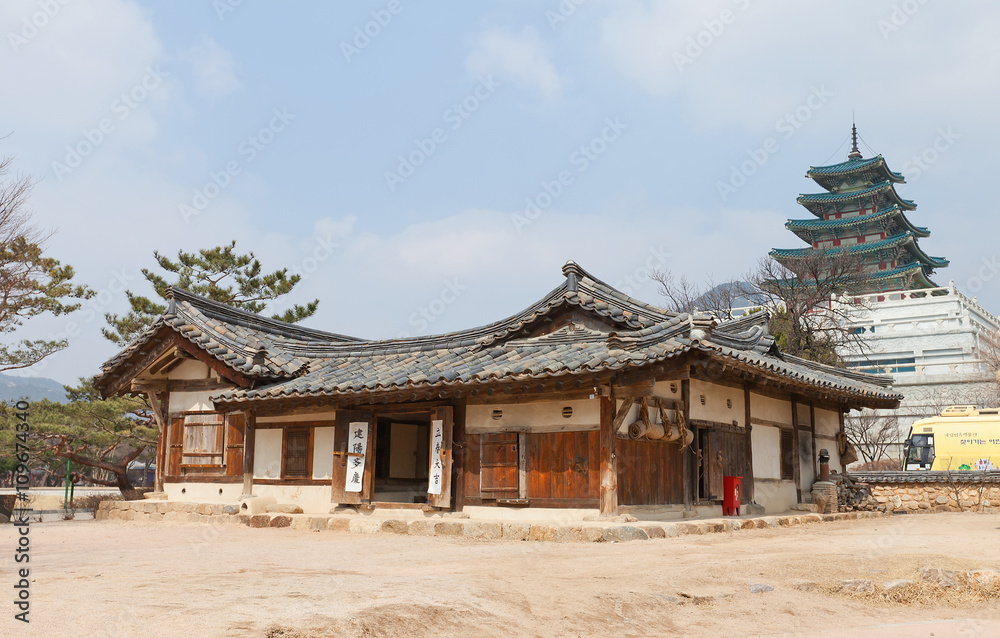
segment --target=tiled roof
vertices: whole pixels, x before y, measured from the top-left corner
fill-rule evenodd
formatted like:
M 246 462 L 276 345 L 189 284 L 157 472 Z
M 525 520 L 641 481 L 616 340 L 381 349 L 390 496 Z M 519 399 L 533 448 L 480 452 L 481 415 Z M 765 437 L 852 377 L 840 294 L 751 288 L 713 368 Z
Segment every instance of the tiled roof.
M 835 219 L 800 219 L 788 220 L 785 225 L 786 229 L 794 231 L 803 230 L 830 230 L 871 223 L 898 215 L 902 218 L 906 227 L 920 237 L 927 237 L 930 233 L 928 228 L 916 226 L 911 224 L 899 206 L 891 205 L 880 209 L 872 213 L 849 218 Z
M 901 483 L 972 483 L 977 484 L 981 483 L 994 484 L 1000 483 L 1000 472 L 960 471 L 951 472 L 947 471 L 885 471 L 881 472 L 870 472 L 850 473 L 851 478 L 857 482 L 884 484 Z
M 214 358 L 237 372 L 255 377 L 275 379 L 294 376 L 305 370 L 308 361 L 293 354 L 293 349 L 334 343 L 355 342 L 357 338 L 310 329 L 249 313 L 177 288 L 170 288 L 168 294 L 170 301 L 167 311 L 159 318 L 139 337 L 102 366 L 102 372 L 94 379 L 97 383 L 137 352 L 164 328 L 170 329 Z
M 935 268 L 948 266 L 948 260 L 927 255 L 920 249 L 912 232 L 907 231 L 876 242 L 860 243 L 842 247 L 823 249 L 823 251 L 831 254 L 843 251 L 852 254 L 865 254 L 899 246 L 908 246 L 913 253 L 923 262 Z M 814 254 L 818 249 L 808 247 L 795 249 L 773 249 L 770 254 L 776 259 L 785 258 L 801 258 Z
M 839 193 L 830 192 L 813 194 L 802 194 L 797 198 L 797 202 L 804 205 L 811 203 L 844 203 L 866 198 L 880 193 L 889 192 L 896 201 L 908 210 L 917 208 L 915 202 L 899 197 L 890 181 L 886 180 L 867 188 L 854 191 Z
M 861 171 L 868 169 L 883 168 L 885 173 L 890 176 L 893 181 L 901 182 L 904 181 L 903 175 L 889 170 L 885 164 L 884 157 L 880 154 L 867 159 L 861 158 L 851 159 L 837 164 L 824 166 L 811 166 L 807 173 L 807 177 L 828 176 L 837 176 L 844 175 Z
M 808 365 L 780 355 L 767 328 L 768 316 L 765 311 L 723 323 L 708 314 L 677 314 L 633 299 L 592 276 L 571 261 L 563 268 L 564 282 L 533 306 L 504 320 L 473 329 L 426 337 L 369 341 L 303 329 L 228 308 L 179 290 L 169 310 L 145 336 L 106 364 L 102 375 L 109 375 L 161 327 L 167 325 L 217 359 L 260 382 L 256 387 L 225 392 L 212 399 L 219 405 L 298 397 L 342 396 L 404 390 L 446 389 L 492 382 L 511 383 L 637 369 L 694 352 L 772 377 L 884 406 L 901 398 L 886 388 L 891 378 Z M 560 311 L 562 324 L 552 328 L 547 319 L 559 310 L 582 310 L 578 318 Z

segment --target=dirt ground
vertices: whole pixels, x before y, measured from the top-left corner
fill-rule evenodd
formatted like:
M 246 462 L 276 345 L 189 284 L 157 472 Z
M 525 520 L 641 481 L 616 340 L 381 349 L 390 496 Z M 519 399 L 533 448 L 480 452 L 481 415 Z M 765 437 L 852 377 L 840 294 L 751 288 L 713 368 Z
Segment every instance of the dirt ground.
M 367 636 L 933 636 L 991 637 L 1000 635 L 1000 604 L 959 597 L 928 603 L 899 604 L 852 597 L 835 591 L 841 579 L 916 579 L 920 566 L 961 570 L 1000 566 L 1000 516 L 965 514 L 934 514 L 611 544 L 476 541 L 449 537 L 373 536 L 222 525 L 85 521 L 40 523 L 31 532 L 31 624 L 13 621 L 14 607 L 6 602 L 0 621 L 1 636 L 244 636 L 277 638 Z M 11 593 L 15 529 L 9 525 L 0 529 L 0 584 Z M 815 581 L 812 592 L 795 589 L 797 580 Z M 774 590 L 753 594 L 749 583 L 766 584 Z

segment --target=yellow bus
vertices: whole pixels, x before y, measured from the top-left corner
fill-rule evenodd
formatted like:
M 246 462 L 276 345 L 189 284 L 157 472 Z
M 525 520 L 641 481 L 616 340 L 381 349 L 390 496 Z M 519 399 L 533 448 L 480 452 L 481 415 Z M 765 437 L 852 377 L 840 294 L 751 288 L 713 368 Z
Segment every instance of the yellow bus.
M 1000 469 L 1000 408 L 978 409 L 973 406 L 950 406 L 942 411 L 939 416 L 919 420 L 913 423 L 905 444 L 903 470 L 966 471 L 986 471 Z

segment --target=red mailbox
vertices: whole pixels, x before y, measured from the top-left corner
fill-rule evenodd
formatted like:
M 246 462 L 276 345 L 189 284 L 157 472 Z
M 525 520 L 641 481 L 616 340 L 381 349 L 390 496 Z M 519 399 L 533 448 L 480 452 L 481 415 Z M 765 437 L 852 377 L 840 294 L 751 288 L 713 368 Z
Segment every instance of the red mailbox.
M 742 476 L 724 476 L 723 512 L 725 516 L 733 515 L 740 516 L 741 486 Z

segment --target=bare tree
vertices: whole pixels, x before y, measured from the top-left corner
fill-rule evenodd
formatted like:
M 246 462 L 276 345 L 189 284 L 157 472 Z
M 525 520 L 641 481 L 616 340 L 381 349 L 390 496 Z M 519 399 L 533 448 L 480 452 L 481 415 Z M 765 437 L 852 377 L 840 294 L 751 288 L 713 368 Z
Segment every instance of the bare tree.
M 666 300 L 666 309 L 674 312 L 685 313 L 693 313 L 697 311 L 711 313 L 724 320 L 732 319 L 734 310 L 740 302 L 752 302 L 755 297 L 755 289 L 746 282 L 736 279 L 730 279 L 721 284 L 716 284 L 710 275 L 703 285 L 695 284 L 682 275 L 678 280 L 670 270 L 653 271 L 650 277 L 658 284 L 659 292 Z
M 88 287 L 72 284 L 74 269 L 44 255 L 42 244 L 49 236 L 31 224 L 27 201 L 34 184 L 30 177 L 22 175 L 10 176 L 12 157 L 0 158 L 0 334 L 7 335 L 17 330 L 28 319 L 43 314 L 62 315 L 80 308 L 79 300 L 91 297 L 94 293 Z M 0 371 L 28 367 L 69 345 L 66 340 L 22 340 L 14 344 L 0 343 Z
M 862 333 L 852 324 L 860 312 L 867 307 L 864 303 L 846 294 L 861 287 L 866 277 L 861 256 L 843 252 L 809 254 L 784 265 L 768 257 L 760 260 L 755 269 L 746 278 L 772 310 L 771 331 L 783 352 L 829 365 L 843 365 L 845 354 L 866 355 L 869 351 Z
M 871 470 L 900 469 L 902 460 L 894 455 L 902 452 L 899 448 L 902 436 L 900 432 L 898 416 L 894 413 L 882 413 L 866 409 L 859 413 L 846 416 L 844 422 L 844 432 L 849 442 L 855 447 L 865 468 Z

